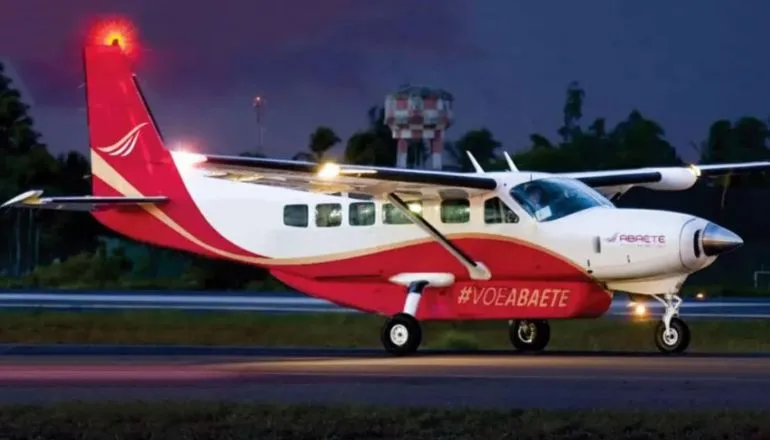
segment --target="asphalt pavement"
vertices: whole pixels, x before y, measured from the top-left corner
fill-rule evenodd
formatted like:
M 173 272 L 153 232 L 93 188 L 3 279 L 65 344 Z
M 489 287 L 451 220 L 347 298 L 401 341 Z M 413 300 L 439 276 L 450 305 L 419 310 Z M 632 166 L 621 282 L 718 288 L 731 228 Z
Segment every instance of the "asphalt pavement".
M 65 400 L 159 400 L 192 399 L 295 403 L 371 403 L 401 406 L 429 406 L 499 408 L 583 409 L 594 408 L 634 409 L 647 408 L 745 408 L 770 409 L 770 356 L 761 354 L 734 356 L 716 354 L 671 356 L 639 353 L 546 353 L 527 355 L 507 351 L 475 353 L 428 351 L 409 357 L 391 357 L 378 350 L 366 350 L 169 347 L 102 347 L 89 351 L 88 346 L 0 346 L 0 403 L 41 403 Z

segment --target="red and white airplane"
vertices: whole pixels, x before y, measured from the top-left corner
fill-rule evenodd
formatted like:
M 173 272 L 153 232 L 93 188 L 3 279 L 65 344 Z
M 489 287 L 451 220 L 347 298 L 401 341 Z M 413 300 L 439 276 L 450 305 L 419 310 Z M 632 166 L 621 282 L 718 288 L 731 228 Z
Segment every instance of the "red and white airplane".
M 666 211 L 616 208 L 609 199 L 634 187 L 668 191 L 688 190 L 700 177 L 770 169 L 770 162 L 565 173 L 520 172 L 506 154 L 511 171 L 462 173 L 356 166 L 169 151 L 165 144 L 120 45 L 89 45 L 84 49 L 87 105 L 93 196 L 46 197 L 37 189 L 17 196 L 2 206 L 91 211 L 98 221 L 122 235 L 155 245 L 268 268 L 273 276 L 295 289 L 351 308 L 388 317 L 381 331 L 382 345 L 393 354 L 415 353 L 422 340 L 420 320 L 508 320 L 512 346 L 525 352 L 545 349 L 550 337 L 548 320 L 600 317 L 609 309 L 614 291 L 651 296 L 666 306 L 654 336 L 656 346 L 667 354 L 686 350 L 691 334 L 678 313 L 681 300 L 676 294 L 688 276 L 711 265 L 720 254 L 742 245 L 742 239 L 727 229 L 692 215 Z

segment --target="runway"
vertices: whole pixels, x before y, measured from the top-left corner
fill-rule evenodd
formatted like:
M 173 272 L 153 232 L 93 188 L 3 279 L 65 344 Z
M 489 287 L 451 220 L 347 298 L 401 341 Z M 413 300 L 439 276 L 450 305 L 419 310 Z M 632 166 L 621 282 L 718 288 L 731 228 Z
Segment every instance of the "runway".
M 228 349 L 177 348 L 173 353 L 164 354 L 161 346 L 142 354 L 140 347 L 128 354 L 110 356 L 104 347 L 99 355 L 85 356 L 84 346 L 74 354 L 66 354 L 65 347 L 46 353 L 46 347 L 6 348 L 0 359 L 0 403 L 38 403 L 64 400 L 193 399 L 296 403 L 370 403 L 392 405 L 465 406 L 501 408 L 585 409 L 592 408 L 743 408 L 770 409 L 770 356 L 760 355 L 733 356 L 707 355 L 670 356 L 626 353 L 549 353 L 525 355 L 505 351 L 469 354 L 446 352 L 426 352 L 409 358 L 393 358 L 378 351 L 278 349 L 243 349 L 237 355 Z

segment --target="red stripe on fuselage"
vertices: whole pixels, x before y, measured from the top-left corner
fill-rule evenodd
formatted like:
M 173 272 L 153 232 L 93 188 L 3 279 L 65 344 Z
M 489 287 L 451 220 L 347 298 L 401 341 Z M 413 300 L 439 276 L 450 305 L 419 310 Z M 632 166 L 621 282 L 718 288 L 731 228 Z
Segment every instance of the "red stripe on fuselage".
M 604 315 L 611 305 L 611 295 L 594 282 L 537 280 L 518 280 L 463 281 L 445 288 L 425 288 L 415 318 L 422 320 L 537 319 L 595 318 Z M 367 312 L 390 316 L 402 312 L 407 295 L 404 287 L 385 281 L 356 282 L 347 281 L 315 280 L 277 270 L 272 272 L 274 276 L 289 286 L 313 296 L 326 299 L 339 305 Z

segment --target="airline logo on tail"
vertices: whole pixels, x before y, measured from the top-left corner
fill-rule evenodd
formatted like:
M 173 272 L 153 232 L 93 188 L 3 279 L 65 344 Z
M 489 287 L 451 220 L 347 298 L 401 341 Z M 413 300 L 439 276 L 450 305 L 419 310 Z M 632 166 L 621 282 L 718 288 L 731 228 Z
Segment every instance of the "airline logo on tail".
M 122 138 L 112 145 L 101 147 L 97 147 L 98 150 L 114 157 L 127 157 L 134 149 L 138 141 L 140 129 L 148 124 L 145 122 L 136 126 L 131 130 Z

